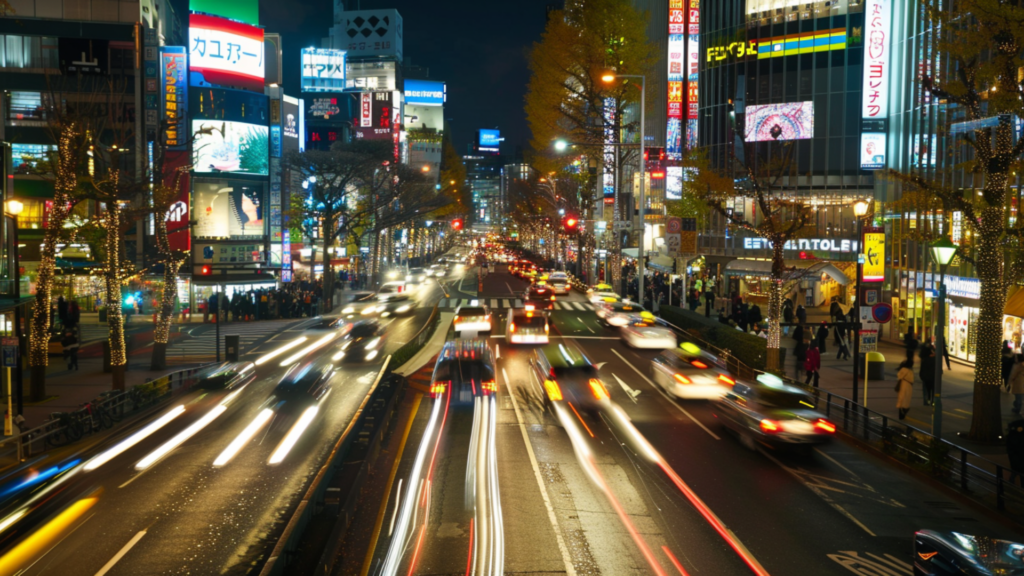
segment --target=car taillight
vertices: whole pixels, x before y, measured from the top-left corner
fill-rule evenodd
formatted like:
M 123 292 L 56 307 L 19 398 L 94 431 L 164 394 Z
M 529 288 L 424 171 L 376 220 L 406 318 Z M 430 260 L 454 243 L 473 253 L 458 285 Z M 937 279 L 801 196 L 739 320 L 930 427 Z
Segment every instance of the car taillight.
M 729 385 L 733 385 L 735 384 L 735 380 L 728 376 L 724 375 L 719 375 L 718 379 L 724 383 L 728 384 Z
M 674 379 L 680 383 L 683 384 L 692 384 L 692 380 L 684 375 L 678 373 L 673 375 Z
M 760 420 L 760 427 L 763 432 L 772 434 L 780 432 L 782 430 L 782 426 L 780 422 L 772 420 L 766 419 Z
M 546 379 L 544 383 L 545 390 L 548 396 L 549 400 L 554 401 L 561 401 L 563 398 L 560 388 L 557 382 L 551 379 Z
M 454 318 L 454 322 L 457 323 L 459 322 L 460 316 L 456 315 Z
M 496 381 L 492 379 L 493 380 L 484 381 L 482 384 L 482 390 L 486 392 L 492 392 L 492 393 L 496 392 Z
M 546 322 L 545 324 L 545 333 L 548 334 L 549 332 L 549 326 Z
M 444 393 L 446 390 L 448 382 L 444 381 L 445 382 L 436 382 L 431 385 L 430 390 L 431 395 L 435 398 Z
M 552 295 L 550 299 L 551 301 L 555 301 L 555 295 Z
M 593 378 L 589 379 L 589 384 L 593 394 L 599 400 L 603 400 L 608 399 L 608 394 L 603 384 L 600 380 Z
M 697 368 L 702 369 L 707 369 L 708 367 L 706 364 L 698 360 L 693 360 L 695 361 L 691 361 L 691 365 Z
M 513 321 L 511 324 L 510 322 L 510 331 L 515 333 L 516 327 Z
M 823 418 L 819 418 L 814 424 L 816 431 L 818 431 L 830 434 L 835 433 L 836 429 L 835 424 Z

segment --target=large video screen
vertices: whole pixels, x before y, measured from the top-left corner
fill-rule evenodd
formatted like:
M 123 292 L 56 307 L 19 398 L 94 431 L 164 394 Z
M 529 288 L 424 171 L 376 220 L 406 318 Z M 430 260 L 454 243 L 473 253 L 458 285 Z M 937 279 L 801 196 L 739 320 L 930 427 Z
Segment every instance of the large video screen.
M 237 122 L 213 120 L 192 120 L 192 130 L 194 139 L 193 148 L 194 171 L 198 173 L 232 173 L 258 175 L 269 175 L 269 130 L 266 126 Z
M 430 106 L 443 106 L 446 99 L 446 86 L 444 82 L 408 79 L 405 82 L 405 100 L 407 105 L 412 104 L 416 104 Z
M 265 234 L 265 190 L 263 184 L 223 180 L 196 179 L 193 188 L 193 217 L 196 221 L 193 234 L 198 238 L 213 238 L 237 240 L 262 238 Z
M 777 141 L 786 140 L 809 139 L 813 137 L 813 101 L 802 102 L 747 106 L 745 113 L 745 141 L 750 142 Z

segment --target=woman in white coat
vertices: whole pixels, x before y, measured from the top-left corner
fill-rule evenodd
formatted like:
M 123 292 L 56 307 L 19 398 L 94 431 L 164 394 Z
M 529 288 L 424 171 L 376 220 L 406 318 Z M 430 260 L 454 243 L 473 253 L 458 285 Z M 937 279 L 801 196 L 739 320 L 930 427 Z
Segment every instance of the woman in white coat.
M 903 420 L 909 411 L 912 397 L 914 380 L 913 361 L 911 357 L 901 363 L 897 376 L 898 381 L 896 386 L 897 396 L 897 406 L 899 414 L 899 419 Z

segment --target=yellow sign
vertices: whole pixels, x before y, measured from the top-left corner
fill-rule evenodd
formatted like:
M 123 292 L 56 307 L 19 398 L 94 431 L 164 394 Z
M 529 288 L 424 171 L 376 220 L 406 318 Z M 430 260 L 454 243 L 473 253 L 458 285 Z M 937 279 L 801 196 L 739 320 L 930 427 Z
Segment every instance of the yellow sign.
M 862 280 L 866 282 L 880 282 L 884 280 L 885 268 L 885 232 L 866 232 L 864 235 L 864 249 L 863 254 L 864 260 L 862 268 Z

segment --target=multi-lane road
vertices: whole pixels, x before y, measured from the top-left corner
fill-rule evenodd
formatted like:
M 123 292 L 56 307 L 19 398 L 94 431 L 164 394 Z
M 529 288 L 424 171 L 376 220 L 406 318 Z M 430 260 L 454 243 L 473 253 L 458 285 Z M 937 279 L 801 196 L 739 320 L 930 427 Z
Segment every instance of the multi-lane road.
M 370 364 L 338 364 L 329 395 L 321 401 L 307 428 L 298 436 L 300 414 L 287 414 L 284 406 L 266 401 L 289 366 L 334 355 L 337 331 L 315 329 L 315 320 L 297 322 L 246 353 L 243 359 L 256 361 L 256 379 L 235 394 L 222 391 L 191 391 L 147 418 L 69 457 L 40 459 L 21 470 L 8 470 L 0 481 L 0 496 L 25 481 L 30 483 L 55 465 L 68 469 L 54 481 L 39 481 L 6 501 L 0 516 L 0 574 L 46 575 L 232 574 L 248 573 L 265 557 L 311 478 L 362 401 L 379 372 L 383 356 Z M 386 352 L 392 352 L 415 335 L 444 291 L 433 281 L 415 295 L 419 307 L 416 314 L 389 321 Z
M 846 574 L 911 575 L 912 534 L 920 528 L 948 529 L 1020 540 L 1019 536 L 930 485 L 841 440 L 802 456 L 748 450 L 719 426 L 709 402 L 681 402 L 665 395 L 650 379 L 650 364 L 655 352 L 632 350 L 621 343 L 615 330 L 599 326 L 593 311 L 579 309 L 584 297 L 574 293 L 557 301 L 572 304 L 552 311 L 552 341 L 575 341 L 597 364 L 613 405 L 604 411 L 583 411 L 561 404 L 545 409 L 543 389 L 530 367 L 532 347 L 507 345 L 499 328 L 487 340 L 496 358 L 497 393 L 472 399 L 418 395 L 408 399 L 408 433 L 398 443 L 402 456 L 392 469 L 374 473 L 393 480 L 365 506 L 367 519 L 356 521 L 356 531 L 370 529 L 372 518 L 383 519 L 373 531 L 371 551 L 342 560 L 336 573 L 391 574 Z M 488 276 L 481 298 L 513 298 L 526 285 L 504 273 Z M 505 326 L 500 309 L 493 325 Z

